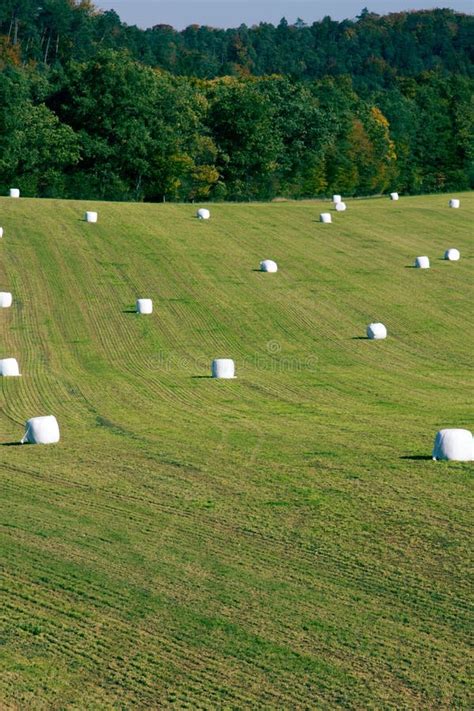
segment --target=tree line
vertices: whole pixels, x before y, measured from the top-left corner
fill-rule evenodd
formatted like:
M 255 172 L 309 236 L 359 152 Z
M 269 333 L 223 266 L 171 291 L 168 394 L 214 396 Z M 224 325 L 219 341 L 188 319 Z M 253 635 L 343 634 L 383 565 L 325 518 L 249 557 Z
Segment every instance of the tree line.
M 290 26 L 284 17 L 277 27 L 268 23 L 223 30 L 206 26 L 192 25 L 180 32 L 168 25 L 158 24 L 146 30 L 126 25 L 113 10 L 104 12 L 96 10 L 90 0 L 2 0 L 0 8 L 0 33 L 14 46 L 21 45 L 21 59 L 49 64 L 88 60 L 96 53 L 105 49 L 128 50 L 131 57 L 142 63 L 163 69 L 175 75 L 212 79 L 218 76 L 265 75 L 281 74 L 297 80 L 312 80 L 330 76 L 352 75 L 357 89 L 389 85 L 399 76 L 416 76 L 423 72 L 440 70 L 473 77 L 474 17 L 446 9 L 427 11 L 392 13 L 383 17 L 364 9 L 355 20 L 333 21 L 329 16 L 308 26 L 301 20 Z
M 445 10 L 379 17 L 364 11 L 357 21 L 334 22 L 327 18 L 308 27 L 303 22 L 224 30 L 192 26 L 181 33 L 163 25 L 146 30 L 125 26 L 114 12 L 100 13 L 87 0 L 4 0 L 0 9 L 0 192 L 15 184 L 25 195 L 123 200 L 267 200 L 279 195 L 296 198 L 320 196 L 338 192 L 348 196 L 374 194 L 392 190 L 410 193 L 468 189 L 474 182 L 472 135 L 472 18 Z

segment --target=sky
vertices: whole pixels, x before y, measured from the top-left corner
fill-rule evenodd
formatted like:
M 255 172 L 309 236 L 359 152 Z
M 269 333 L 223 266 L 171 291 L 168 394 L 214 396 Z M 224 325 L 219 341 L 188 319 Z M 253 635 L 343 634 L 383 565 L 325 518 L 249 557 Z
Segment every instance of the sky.
M 405 10 L 431 9 L 435 7 L 447 7 L 461 12 L 472 13 L 474 6 L 474 0 L 430 0 L 353 0 L 109 0 L 94 0 L 94 5 L 103 10 L 114 9 L 124 22 L 144 28 L 159 24 L 168 24 L 178 29 L 182 29 L 191 24 L 208 25 L 214 27 L 237 27 L 243 23 L 250 26 L 262 22 L 277 24 L 283 16 L 291 24 L 299 17 L 309 24 L 328 15 L 337 20 L 356 17 L 365 5 L 372 12 L 383 14 Z

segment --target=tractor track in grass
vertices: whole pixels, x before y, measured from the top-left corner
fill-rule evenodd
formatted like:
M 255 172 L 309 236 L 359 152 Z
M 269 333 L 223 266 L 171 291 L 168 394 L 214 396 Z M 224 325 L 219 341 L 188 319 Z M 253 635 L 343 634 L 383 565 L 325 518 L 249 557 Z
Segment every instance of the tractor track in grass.
M 127 626 L 119 617 L 103 618 L 98 627 L 90 617 L 83 621 L 75 615 L 73 626 L 69 616 L 65 616 L 65 623 L 60 622 L 64 612 L 56 607 L 26 596 L 24 601 L 33 603 L 45 613 L 40 623 L 46 627 L 41 633 L 41 638 L 72 658 L 79 658 L 89 671 L 103 668 L 102 659 L 106 653 L 112 658 L 105 673 L 117 678 L 118 685 L 131 690 L 137 684 L 141 684 L 144 676 L 142 657 L 146 655 L 151 675 L 154 670 L 163 669 L 180 657 L 185 663 L 181 666 L 188 675 L 187 682 L 194 678 L 202 687 L 203 682 L 213 688 L 213 679 L 218 678 L 218 669 L 222 662 L 218 656 L 194 644 L 191 635 L 180 638 L 166 638 L 140 625 L 136 634 L 146 646 L 141 655 L 138 650 L 134 650 L 137 660 L 133 661 L 129 658 L 132 651 L 127 649 Z M 266 677 L 271 671 L 271 666 L 247 661 L 241 658 L 236 658 L 239 667 L 248 674 L 262 672 Z M 274 691 L 270 696 L 274 696 L 275 700 L 286 696 L 287 703 L 304 700 L 291 688 L 287 696 Z M 109 646 L 103 642 L 100 636 L 101 629 L 113 626 L 113 640 Z M 234 692 L 235 700 L 251 702 L 253 696 Z M 22 616 L 16 616 L 17 608 L 6 605 L 18 624 L 22 621 Z M 150 693 L 155 690 L 154 683 L 144 682 L 145 687 Z M 159 650 L 159 657 L 145 650 L 155 647 Z M 63 641 L 58 648 L 57 641 L 60 637 Z M 121 650 L 119 655 L 114 651 L 114 647 Z M 219 692 L 219 687 L 215 685 L 215 690 Z M 51 618 L 51 612 L 54 616 L 54 623 Z
M 435 591 L 423 580 L 423 574 L 410 574 L 405 567 L 402 574 L 394 567 L 386 567 L 386 576 L 382 579 L 375 575 L 375 564 L 359 562 L 335 549 L 325 550 L 318 546 L 309 546 L 291 536 L 274 536 L 254 528 L 243 527 L 208 514 L 206 523 L 209 531 L 204 535 L 195 534 L 195 542 L 200 539 L 207 550 L 210 543 L 218 551 L 228 538 L 246 540 L 250 546 L 248 554 L 250 563 L 254 554 L 252 549 L 258 545 L 261 554 L 265 551 L 265 558 L 259 557 L 271 570 L 285 554 L 291 553 L 290 558 L 310 568 L 316 564 L 326 566 L 327 571 L 337 570 L 337 577 L 350 582 L 354 587 L 369 593 L 377 590 L 379 595 L 396 598 L 397 596 L 421 610 L 424 603 L 430 599 L 434 592 L 438 604 L 443 603 L 448 620 L 456 622 L 460 609 L 472 614 L 472 607 L 469 603 L 467 582 L 464 597 Z M 161 527 L 150 524 L 150 515 L 153 510 L 189 523 L 182 529 L 187 533 L 195 528 L 196 522 L 203 517 L 201 512 L 185 511 L 178 505 L 164 504 L 148 497 L 119 494 L 115 492 L 107 492 L 107 498 L 119 502 L 124 506 L 101 503 L 92 498 L 82 501 L 82 510 L 104 512 L 113 517 L 124 515 L 138 525 L 146 525 L 148 534 L 158 533 Z M 9 467 L 14 471 L 41 479 L 52 484 L 59 483 L 69 489 L 83 491 L 95 495 L 92 487 L 58 477 L 46 476 L 16 467 Z M 141 513 L 129 511 L 125 506 L 130 503 L 139 505 L 148 509 Z M 405 590 L 399 590 L 403 576 Z M 239 548 L 239 556 L 246 552 Z
M 109 668 L 117 665 L 122 668 L 121 683 L 130 690 L 143 676 L 143 661 L 132 662 L 127 660 L 127 627 L 123 620 L 116 616 L 103 618 L 98 627 L 93 617 L 87 617 L 83 622 L 80 617 L 74 616 L 74 626 L 70 617 L 66 614 L 64 624 L 61 620 L 64 613 L 59 609 L 43 603 L 32 596 L 27 596 L 24 600 L 35 602 L 35 608 L 38 603 L 45 615 L 39 622 L 46 627 L 41 632 L 42 637 L 54 645 L 59 636 L 63 641 L 59 649 L 73 658 L 78 656 L 89 670 L 104 667 L 101 663 L 105 652 L 112 657 Z M 156 646 L 160 653 L 159 659 L 155 654 L 145 651 L 141 654 L 136 650 L 135 655 L 146 656 L 151 667 L 162 668 L 184 656 L 184 669 L 197 680 L 208 682 L 212 687 L 212 681 L 222 663 L 217 654 L 205 651 L 200 644 L 194 641 L 191 634 L 178 637 L 164 638 L 148 627 L 138 626 L 137 635 L 149 650 Z M 262 672 L 262 680 L 272 674 L 271 657 L 265 665 L 255 660 L 247 662 L 236 654 L 234 660 L 241 670 L 248 674 L 252 669 L 254 674 Z M 318 642 L 317 652 L 322 655 L 331 654 L 331 664 L 343 671 L 347 665 L 349 655 L 342 648 L 337 654 L 322 642 Z M 304 685 L 299 695 L 297 690 L 289 684 L 288 695 L 282 693 L 281 688 L 272 690 L 275 698 L 286 698 L 288 703 L 302 703 L 306 693 Z M 97 636 L 112 624 L 114 637 L 110 648 Z M 336 684 L 320 680 L 319 691 L 330 697 L 337 689 Z M 364 671 L 362 667 L 354 673 L 354 681 L 357 677 L 364 678 Z M 23 618 L 15 616 L 16 610 L 13 606 L 10 611 L 19 624 Z M 113 647 L 120 649 L 120 655 L 115 658 Z M 159 618 L 154 624 L 150 618 L 149 624 L 160 626 Z M 387 681 L 393 681 L 387 668 Z M 296 653 L 304 655 L 304 649 Z M 52 624 L 51 613 L 55 614 Z M 252 696 L 248 696 L 246 700 L 251 701 Z M 91 654 L 91 650 L 95 650 L 95 655 Z M 238 694 L 236 698 L 245 698 Z M 309 657 L 308 664 L 312 665 Z
M 89 616 L 84 623 L 82 635 L 80 632 L 80 618 L 74 617 L 75 626 L 70 626 L 71 622 L 68 614 L 67 619 L 66 626 L 61 624 L 56 631 L 50 638 L 52 643 L 61 635 L 67 634 L 71 636 L 73 640 L 77 640 L 78 630 L 80 636 L 87 636 L 87 632 L 93 635 L 97 634 L 96 628 L 93 621 Z M 167 657 L 166 651 L 171 652 L 171 659 L 176 659 L 183 651 L 183 647 L 185 644 L 185 654 L 188 664 L 192 658 L 189 653 L 189 644 L 194 645 L 191 636 L 187 640 L 182 638 L 174 645 L 165 640 L 159 640 L 158 648 L 160 651 L 160 663 L 166 662 Z M 339 654 L 335 653 L 334 648 L 332 651 L 323 643 L 318 643 L 317 653 L 321 654 L 330 654 L 333 659 L 339 663 L 348 663 L 348 655 L 342 648 Z M 118 631 L 123 632 L 124 637 L 126 637 L 126 628 L 120 618 L 113 617 L 113 621 L 114 636 L 116 637 Z M 77 641 L 71 641 L 71 645 L 67 645 L 64 649 L 72 656 L 77 655 Z M 205 655 L 204 658 L 201 649 L 194 658 L 199 660 L 199 662 L 204 661 L 207 670 L 209 667 L 209 657 Z M 267 675 L 271 671 L 271 667 L 262 665 L 257 662 L 251 666 L 254 670 L 261 669 Z M 60 611 L 56 608 L 51 608 L 54 613 L 54 619 L 58 625 Z M 79 652 L 87 664 L 91 658 L 92 655 Z M 92 640 L 89 636 L 90 641 L 86 645 L 88 649 L 94 647 L 95 636 Z M 147 629 L 141 629 L 140 634 L 144 634 L 149 636 L 154 634 Z M 107 645 L 100 644 L 100 651 L 102 655 L 107 649 Z M 97 664 L 102 657 L 92 657 L 92 664 Z M 38 601 L 36 594 L 30 598 L 36 605 Z M 137 666 L 136 669 L 139 677 L 143 666 Z M 121 660 L 123 660 L 123 653 L 124 645 L 117 645 L 122 651 Z M 361 678 L 365 676 L 362 668 L 358 671 Z M 239 665 L 243 664 L 248 667 L 243 660 L 239 660 Z M 289 702 L 292 698 L 295 701 L 294 689 L 293 695 L 289 697 Z M 388 672 L 387 681 L 393 681 Z M 102 622 L 99 629 L 102 631 L 104 626 L 104 622 Z M 50 625 L 50 618 L 46 618 L 46 619 Z M 45 609 L 48 613 L 48 604 Z M 115 638 L 113 644 L 117 644 Z M 72 600 L 67 604 L 71 604 Z M 326 685 L 326 688 L 331 688 Z

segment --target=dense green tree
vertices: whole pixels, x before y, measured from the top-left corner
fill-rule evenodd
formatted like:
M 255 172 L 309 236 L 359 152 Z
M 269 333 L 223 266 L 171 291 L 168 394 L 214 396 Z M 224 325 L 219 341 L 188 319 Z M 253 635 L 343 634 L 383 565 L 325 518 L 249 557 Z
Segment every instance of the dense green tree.
M 264 92 L 260 88 L 260 82 L 253 80 L 241 80 L 226 78 L 214 83 L 209 92 L 212 137 L 218 149 L 218 169 L 226 188 L 227 197 L 234 199 L 247 199 L 266 198 L 274 194 L 275 179 L 278 169 L 278 157 L 282 152 L 281 136 L 274 128 L 275 107 Z
M 78 138 L 71 127 L 61 123 L 56 115 L 47 108 L 44 103 L 33 103 L 34 96 L 41 96 L 41 90 L 26 72 L 11 68 L 2 72 L 0 79 L 0 190 L 4 193 L 8 187 L 14 183 L 19 187 L 24 195 L 41 196 L 67 196 L 66 175 L 78 163 L 80 154 Z
M 205 190 L 206 177 L 213 184 L 218 176 L 206 168 L 205 155 L 215 156 L 211 140 L 205 141 L 199 122 L 207 107 L 205 99 L 191 83 L 152 69 L 135 62 L 126 54 L 106 50 L 87 64 L 70 66 L 66 84 L 51 99 L 51 104 L 61 117 L 75 129 L 80 137 L 82 160 L 74 179 L 74 190 L 80 196 L 124 200 L 179 198 L 187 199 Z
M 275 191 L 293 197 L 304 197 L 323 194 L 327 186 L 324 157 L 327 147 L 332 140 L 334 129 L 332 112 L 321 110 L 320 103 L 311 86 L 305 83 L 296 83 L 285 77 L 274 76 L 261 82 L 261 89 L 269 100 L 273 108 L 273 132 L 279 136 L 279 152 L 277 160 Z

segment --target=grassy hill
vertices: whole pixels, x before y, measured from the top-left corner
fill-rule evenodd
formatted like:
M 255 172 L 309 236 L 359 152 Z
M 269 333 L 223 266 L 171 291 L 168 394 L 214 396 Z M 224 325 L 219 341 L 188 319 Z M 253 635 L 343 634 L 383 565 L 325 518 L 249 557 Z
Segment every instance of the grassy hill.
M 211 221 L 197 221 L 190 205 L 149 205 L 0 199 L 0 290 L 13 291 L 14 306 L 0 311 L 1 357 L 17 357 L 23 377 L 0 379 L 0 440 L 7 445 L 20 440 L 27 417 L 54 413 L 61 428 L 61 443 L 53 446 L 1 446 L 1 593 L 0 698 L 2 707 L 26 709 L 239 708 L 468 708 L 469 604 L 468 564 L 471 463 L 432 462 L 429 457 L 437 428 L 473 426 L 471 381 L 474 195 L 464 194 L 459 211 L 447 208 L 448 196 L 349 201 L 346 214 L 333 214 L 333 225 L 319 224 L 320 202 L 211 206 Z M 238 379 L 219 382 L 208 377 L 213 357 L 233 357 Z M 366 324 L 380 320 L 389 328 L 387 341 L 365 340 Z M 141 317 L 132 312 L 137 296 L 154 298 L 154 315 Z M 264 257 L 278 261 L 278 274 L 255 272 Z M 415 256 L 428 254 L 431 270 L 411 269 Z M 448 246 L 461 250 L 460 263 L 440 259 Z M 99 210 L 97 225 L 82 222 L 84 209 Z

